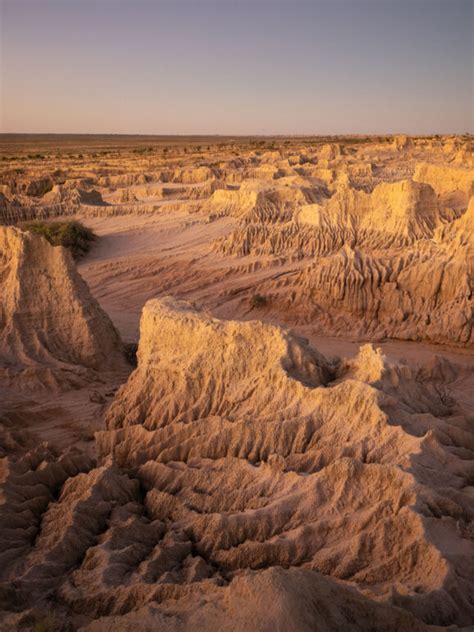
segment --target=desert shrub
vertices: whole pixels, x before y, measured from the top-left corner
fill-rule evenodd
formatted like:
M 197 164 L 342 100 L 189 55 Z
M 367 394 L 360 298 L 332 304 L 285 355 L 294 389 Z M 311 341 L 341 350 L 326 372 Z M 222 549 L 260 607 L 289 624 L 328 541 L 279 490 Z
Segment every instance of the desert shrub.
M 454 408 L 456 403 L 455 399 L 452 396 L 451 392 L 449 388 L 443 385 L 435 384 L 434 388 L 440 400 L 443 405 L 450 409 Z
M 266 296 L 258 294 L 254 294 L 251 298 L 251 306 L 254 308 L 260 308 L 266 306 L 268 302 L 268 298 Z
M 91 230 L 78 221 L 54 221 L 50 222 L 35 220 L 36 221 L 27 222 L 20 224 L 21 228 L 30 232 L 41 235 L 47 239 L 52 245 L 56 246 L 60 245 L 69 249 L 75 259 L 82 257 L 90 250 L 92 243 L 96 237 L 92 230 Z
M 138 345 L 135 343 L 125 343 L 124 348 L 125 346 L 125 355 L 126 359 L 131 366 L 136 367 L 137 367 L 138 360 L 137 362 L 137 357 Z
M 47 611 L 42 613 L 32 613 L 31 620 L 27 622 L 32 624 L 26 629 L 36 632 L 73 632 L 74 628 L 71 622 L 66 619 L 64 615 L 58 615 L 51 611 Z
M 58 632 L 62 627 L 60 623 L 52 612 L 48 612 L 43 616 L 37 618 L 33 626 L 34 632 Z

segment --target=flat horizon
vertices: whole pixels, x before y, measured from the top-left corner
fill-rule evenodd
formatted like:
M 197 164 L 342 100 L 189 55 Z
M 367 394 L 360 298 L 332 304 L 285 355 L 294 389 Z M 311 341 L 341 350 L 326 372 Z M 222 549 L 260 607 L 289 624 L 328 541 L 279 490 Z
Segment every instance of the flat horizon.
M 414 137 L 449 136 L 471 136 L 472 132 L 458 133 L 454 132 L 410 133 L 399 131 L 394 132 L 364 133 L 346 133 L 342 132 L 338 133 L 267 133 L 263 134 L 241 133 L 232 134 L 210 133 L 189 134 L 181 133 L 175 133 L 161 134 L 157 133 L 95 132 L 0 132 L 0 137 L 25 136 L 59 137 L 66 136 L 72 137 L 77 136 L 83 137 L 88 136 L 101 137 L 105 136 L 118 137 L 164 138 L 209 138 L 213 137 L 220 138 L 327 138 L 333 137 L 336 138 L 345 137 L 364 138 L 405 136 Z

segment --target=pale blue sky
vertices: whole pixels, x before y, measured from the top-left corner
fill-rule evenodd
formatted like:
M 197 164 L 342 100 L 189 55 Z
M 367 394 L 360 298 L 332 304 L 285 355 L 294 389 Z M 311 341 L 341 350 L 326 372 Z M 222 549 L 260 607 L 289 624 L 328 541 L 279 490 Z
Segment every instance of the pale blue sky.
M 1 127 L 3 132 L 48 132 L 194 134 L 304 134 L 409 132 L 416 133 L 473 132 L 473 0 L 252 0 L 132 0 L 1 0 Z

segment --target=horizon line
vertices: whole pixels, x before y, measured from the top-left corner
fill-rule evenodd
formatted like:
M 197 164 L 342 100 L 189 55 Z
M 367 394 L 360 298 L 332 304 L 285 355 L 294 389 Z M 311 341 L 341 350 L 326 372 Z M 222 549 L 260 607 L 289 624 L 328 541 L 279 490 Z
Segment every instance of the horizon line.
M 362 137 L 393 136 L 402 135 L 411 137 L 430 136 L 467 136 L 474 135 L 474 132 L 454 132 L 450 131 L 440 132 L 416 132 L 418 133 L 399 131 L 375 132 L 348 132 L 326 133 L 254 133 L 170 133 L 163 134 L 157 133 L 111 132 L 5 132 L 0 132 L 0 137 L 9 136 L 122 136 L 172 138 L 176 137 L 197 138 L 217 137 L 226 138 L 244 138 L 251 137 L 274 138 L 340 137 L 340 136 L 349 137 Z

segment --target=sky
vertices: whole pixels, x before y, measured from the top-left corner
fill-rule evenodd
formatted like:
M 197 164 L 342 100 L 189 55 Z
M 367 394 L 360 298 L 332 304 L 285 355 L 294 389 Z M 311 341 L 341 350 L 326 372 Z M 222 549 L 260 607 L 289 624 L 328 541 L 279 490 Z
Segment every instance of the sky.
M 0 0 L 0 132 L 42 133 L 217 134 L 296 134 L 459 133 L 474 132 L 473 54 L 474 0 Z

